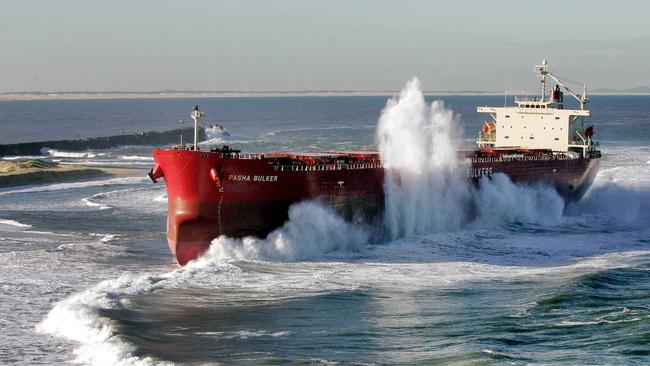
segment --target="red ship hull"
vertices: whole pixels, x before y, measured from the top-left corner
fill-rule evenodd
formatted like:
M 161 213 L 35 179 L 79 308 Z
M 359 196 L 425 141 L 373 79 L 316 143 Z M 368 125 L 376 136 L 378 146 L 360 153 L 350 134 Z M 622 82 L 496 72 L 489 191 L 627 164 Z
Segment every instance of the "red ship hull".
M 356 160 L 345 164 L 288 166 L 274 164 L 278 159 L 259 157 L 252 159 L 233 158 L 219 153 L 185 150 L 154 150 L 153 155 L 157 164 L 150 174 L 153 179 L 164 177 L 167 188 L 168 202 L 167 234 L 169 247 L 181 266 L 203 254 L 209 247 L 212 240 L 221 235 L 239 237 L 251 235 L 265 237 L 270 231 L 281 226 L 288 218 L 288 209 L 291 204 L 308 199 L 317 199 L 332 207 L 346 218 L 360 217 L 367 220 L 377 216 L 383 209 L 384 170 L 380 165 L 376 154 L 370 155 L 371 159 Z M 546 181 L 556 186 L 559 192 L 566 200 L 579 199 L 591 184 L 597 171 L 599 159 L 550 159 L 511 161 L 505 162 L 490 158 L 474 158 L 468 172 L 468 178 L 477 183 L 480 177 L 500 173 L 506 174 L 515 182 Z

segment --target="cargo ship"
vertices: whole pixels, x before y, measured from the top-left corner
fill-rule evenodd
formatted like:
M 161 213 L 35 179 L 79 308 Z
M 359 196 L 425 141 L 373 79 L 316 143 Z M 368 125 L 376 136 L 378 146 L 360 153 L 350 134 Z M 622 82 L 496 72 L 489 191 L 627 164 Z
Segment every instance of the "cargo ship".
M 198 145 L 196 133 L 193 144 L 183 144 L 153 151 L 155 165 L 148 174 L 151 180 L 165 179 L 168 200 L 167 233 L 168 244 L 178 263 L 184 265 L 204 253 L 217 236 L 226 235 L 232 237 L 255 236 L 263 237 L 286 222 L 290 205 L 305 200 L 318 200 L 333 208 L 346 219 L 359 218 L 370 220 L 381 215 L 384 205 L 384 169 L 378 151 L 334 151 L 295 153 L 247 153 L 226 145 L 203 151 Z M 478 135 L 477 148 L 458 151 L 459 166 L 466 171 L 468 180 L 475 184 L 482 178 L 503 172 L 515 183 L 546 182 L 554 186 L 565 200 L 579 200 L 593 182 L 599 166 L 600 153 L 592 139 L 594 128 L 586 125 L 585 120 L 591 113 L 587 109 L 586 86 L 581 94 L 574 93 L 548 69 L 545 61 L 534 69 L 540 77 L 541 97 L 515 98 L 515 106 L 493 107 L 478 107 L 477 112 L 489 115 Z M 564 109 L 564 89 L 579 102 L 580 109 Z M 191 113 L 196 132 L 203 114 L 196 105 Z M 547 81 L 550 77 L 556 84 L 547 95 Z

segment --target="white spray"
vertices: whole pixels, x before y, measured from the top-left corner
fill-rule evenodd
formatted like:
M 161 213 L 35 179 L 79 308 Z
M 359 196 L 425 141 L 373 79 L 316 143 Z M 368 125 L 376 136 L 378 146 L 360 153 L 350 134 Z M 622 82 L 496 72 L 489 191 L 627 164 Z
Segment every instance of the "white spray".
M 331 209 L 317 202 L 306 201 L 291 206 L 289 212 L 289 220 L 281 227 L 273 231 L 264 240 L 252 236 L 239 239 L 222 236 L 214 239 L 207 253 L 196 261 L 200 265 L 206 261 L 224 262 L 230 260 L 255 260 L 292 261 L 316 258 L 324 254 L 339 251 L 348 252 L 360 249 L 368 242 L 368 233 L 364 228 L 348 223 Z
M 380 117 L 377 130 L 377 141 L 382 161 L 386 169 L 385 182 L 385 222 L 390 238 L 428 233 L 433 231 L 457 229 L 462 223 L 464 202 L 468 197 L 468 184 L 459 167 L 455 137 L 459 130 L 458 121 L 453 112 L 447 109 L 441 101 L 436 101 L 429 105 L 425 101 L 418 79 L 412 78 L 397 97 L 389 100 Z

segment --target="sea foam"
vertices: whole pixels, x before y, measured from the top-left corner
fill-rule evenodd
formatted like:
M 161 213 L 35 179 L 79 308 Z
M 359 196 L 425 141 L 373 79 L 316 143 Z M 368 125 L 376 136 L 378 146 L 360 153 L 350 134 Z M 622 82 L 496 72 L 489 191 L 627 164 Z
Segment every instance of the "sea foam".
M 77 158 L 93 158 L 97 156 L 97 153 L 87 152 L 78 152 L 64 151 L 48 148 L 41 148 L 41 154 L 46 155 L 53 157 Z
M 222 235 L 214 240 L 209 250 L 199 261 L 256 260 L 289 261 L 312 259 L 321 255 L 337 251 L 351 251 L 361 249 L 368 242 L 368 231 L 361 227 L 348 223 L 329 208 L 317 202 L 306 201 L 292 206 L 289 211 L 289 220 L 281 227 L 272 232 L 263 240 L 252 236 L 239 239 L 231 238 Z

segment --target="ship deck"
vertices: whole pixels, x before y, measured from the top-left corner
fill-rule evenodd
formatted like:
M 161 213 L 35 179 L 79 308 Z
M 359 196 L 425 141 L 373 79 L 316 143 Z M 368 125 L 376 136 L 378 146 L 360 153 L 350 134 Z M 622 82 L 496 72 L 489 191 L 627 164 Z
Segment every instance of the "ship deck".
M 275 152 L 249 153 L 226 146 L 211 149 L 209 153 L 218 154 L 220 158 L 240 160 L 264 160 L 273 166 L 273 170 L 284 171 L 319 170 L 359 169 L 382 168 L 380 152 L 376 150 L 359 150 L 288 152 Z M 462 164 L 471 163 L 496 163 L 514 161 L 547 160 L 557 160 L 574 159 L 580 157 L 574 152 L 554 152 L 550 150 L 541 150 L 523 149 L 516 147 L 483 147 L 481 148 L 467 148 L 458 150 L 459 159 Z M 193 150 L 191 145 L 178 145 L 171 148 L 175 150 Z

